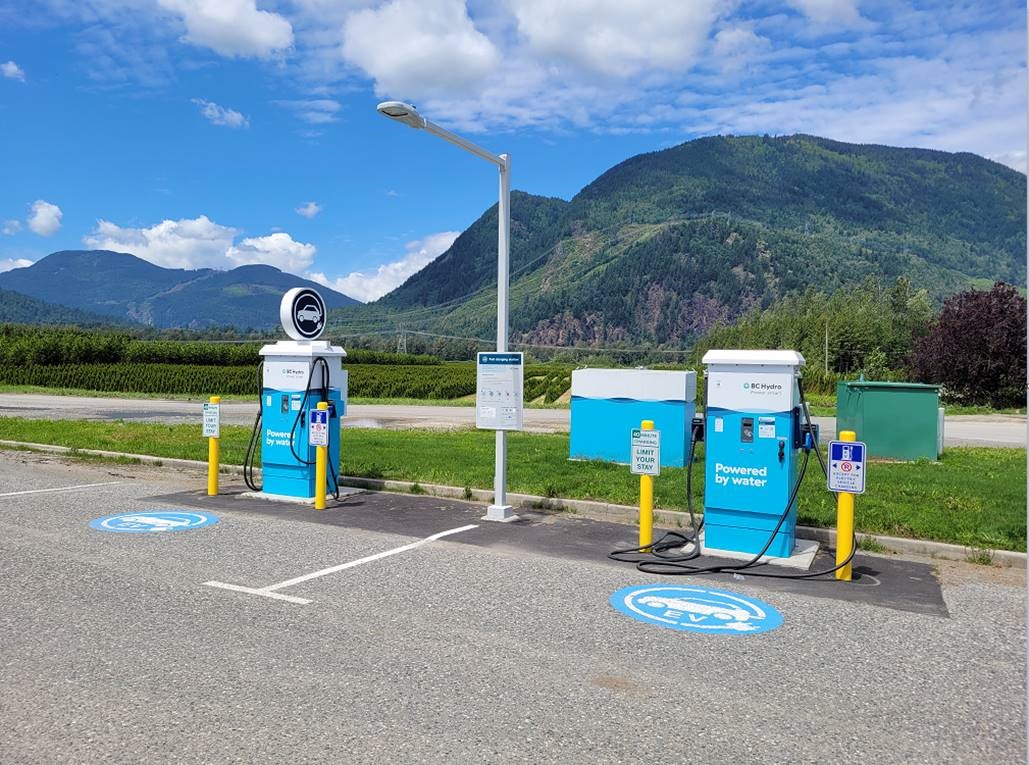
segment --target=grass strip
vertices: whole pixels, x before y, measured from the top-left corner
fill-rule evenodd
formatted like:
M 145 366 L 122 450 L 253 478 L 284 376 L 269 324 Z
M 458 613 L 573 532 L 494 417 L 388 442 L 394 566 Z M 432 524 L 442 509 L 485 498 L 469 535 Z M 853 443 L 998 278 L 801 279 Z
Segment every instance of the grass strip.
M 948 449 L 941 462 L 873 463 L 869 469 L 867 493 L 857 499 L 857 528 L 863 532 L 956 543 L 979 549 L 1026 550 L 1026 450 L 964 447 Z M 344 472 L 350 475 L 489 489 L 493 483 L 493 432 L 353 429 L 343 431 Z M 632 505 L 638 501 L 638 480 L 625 466 L 568 460 L 568 435 L 511 433 L 509 437 L 509 491 L 546 496 L 593 500 Z M 0 439 L 200 460 L 206 459 L 207 448 L 198 426 L 100 421 L 44 421 L 0 417 Z M 812 459 L 800 495 L 798 521 L 803 524 L 826 527 L 835 526 L 835 497 L 827 492 L 818 464 Z M 664 469 L 655 482 L 656 506 L 673 510 L 685 510 L 685 469 Z M 223 425 L 221 442 L 222 458 L 225 464 L 242 464 L 250 428 Z M 699 509 L 703 492 L 703 447 L 694 476 L 694 497 Z

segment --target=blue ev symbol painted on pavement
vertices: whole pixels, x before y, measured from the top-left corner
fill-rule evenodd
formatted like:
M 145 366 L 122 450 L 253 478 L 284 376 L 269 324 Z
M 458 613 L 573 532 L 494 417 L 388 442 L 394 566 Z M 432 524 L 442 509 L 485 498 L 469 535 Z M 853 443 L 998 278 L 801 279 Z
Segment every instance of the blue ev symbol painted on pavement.
M 610 604 L 618 611 L 640 621 L 682 631 L 723 634 L 752 634 L 769 631 L 783 624 L 783 617 L 775 608 L 761 601 L 725 591 L 697 586 L 675 585 L 644 585 L 623 588 L 611 595 Z
M 219 523 L 215 514 L 187 511 L 171 510 L 169 511 L 151 511 L 123 513 L 99 518 L 90 522 L 90 528 L 104 531 L 130 533 L 148 533 L 189 530 Z

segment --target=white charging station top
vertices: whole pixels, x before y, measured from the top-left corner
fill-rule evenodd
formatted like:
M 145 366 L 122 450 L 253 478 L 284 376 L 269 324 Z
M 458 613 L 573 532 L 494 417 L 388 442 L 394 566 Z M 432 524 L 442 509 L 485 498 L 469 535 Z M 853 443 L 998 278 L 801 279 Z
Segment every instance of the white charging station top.
M 680 401 L 691 402 L 696 399 L 696 372 L 691 370 L 685 371 L 622 369 L 603 369 L 591 368 L 574 370 L 571 376 L 571 396 L 578 398 L 613 399 L 618 398 L 640 401 Z
M 753 366 L 798 367 L 805 365 L 805 359 L 799 352 L 786 350 L 710 350 L 702 357 L 702 363 L 706 365 Z
M 345 358 L 347 354 L 342 347 L 331 345 L 329 341 L 320 340 L 308 341 L 282 340 L 275 343 L 263 346 L 260 351 L 261 357 L 277 357 L 282 356 L 296 358 L 314 358 L 319 356 L 327 358 Z

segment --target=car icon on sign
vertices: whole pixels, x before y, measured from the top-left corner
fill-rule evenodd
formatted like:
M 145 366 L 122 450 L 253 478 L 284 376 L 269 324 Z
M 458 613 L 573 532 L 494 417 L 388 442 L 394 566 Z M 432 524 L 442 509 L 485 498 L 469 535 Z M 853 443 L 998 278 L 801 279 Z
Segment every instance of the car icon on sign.
M 318 323 L 321 319 L 321 313 L 316 306 L 307 306 L 298 310 L 297 315 L 297 319 L 301 321 Z

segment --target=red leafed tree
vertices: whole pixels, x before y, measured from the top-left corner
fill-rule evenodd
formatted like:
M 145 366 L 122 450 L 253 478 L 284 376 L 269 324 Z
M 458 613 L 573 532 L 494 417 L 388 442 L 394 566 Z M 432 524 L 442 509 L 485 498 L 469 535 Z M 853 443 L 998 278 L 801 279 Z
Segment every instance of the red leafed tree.
M 947 299 L 928 333 L 916 343 L 911 358 L 912 373 L 921 381 L 942 384 L 948 400 L 969 404 L 987 404 L 997 407 L 1022 406 L 1025 402 L 1026 356 L 1026 301 L 1012 285 L 998 282 L 990 291 L 972 290 L 956 294 Z

